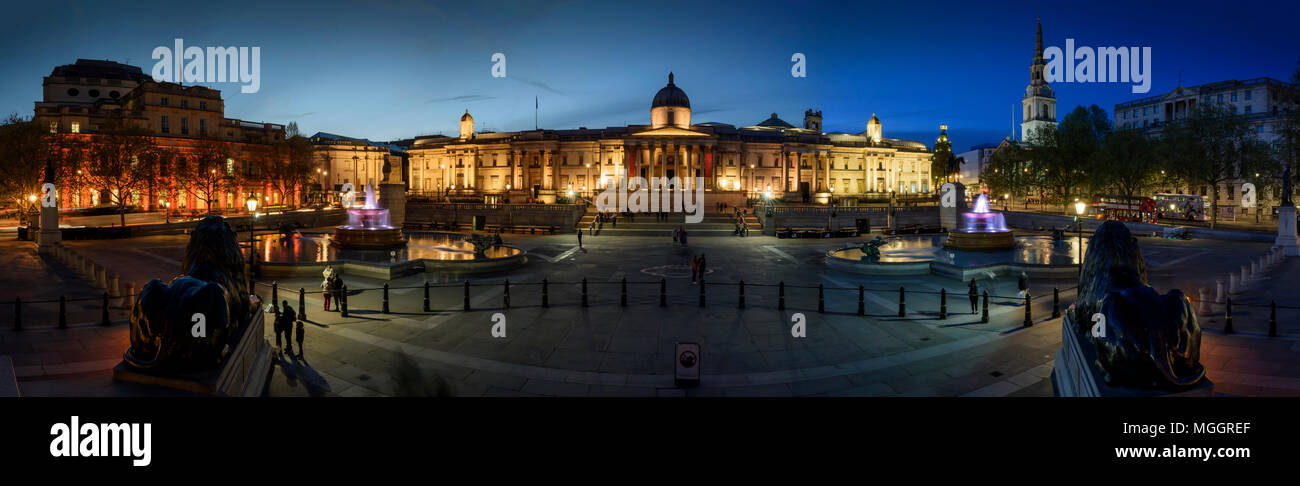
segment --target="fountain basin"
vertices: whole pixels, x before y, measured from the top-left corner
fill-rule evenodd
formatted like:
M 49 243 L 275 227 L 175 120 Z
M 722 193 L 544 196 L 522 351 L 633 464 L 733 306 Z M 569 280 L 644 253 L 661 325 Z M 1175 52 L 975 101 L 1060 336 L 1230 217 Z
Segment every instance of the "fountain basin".
M 949 233 L 943 245 L 945 248 L 961 250 L 978 251 L 995 251 L 1011 249 L 1016 247 L 1016 239 L 1012 231 L 984 232 L 974 232 L 954 231 Z
M 405 245 L 393 248 L 352 247 L 335 243 L 336 234 L 307 234 L 289 239 L 283 239 L 277 235 L 258 236 L 259 269 L 264 277 L 286 277 L 319 276 L 326 266 L 332 266 L 343 274 L 388 279 L 420 273 L 475 274 L 505 271 L 527 264 L 527 252 L 522 249 L 507 245 L 489 249 L 483 258 L 475 258 L 473 246 L 464 240 L 466 233 L 415 232 L 403 237 Z
M 947 246 L 945 241 L 955 234 L 950 232 L 947 236 L 912 236 L 894 237 L 885 245 L 880 247 L 880 259 L 870 259 L 856 246 L 829 250 L 826 254 L 826 264 L 838 270 L 869 275 L 938 275 L 966 281 L 972 278 L 984 278 L 990 275 L 1017 275 L 1022 272 L 1032 275 L 1063 277 L 1073 277 L 1078 272 L 1078 264 L 1088 245 L 1087 238 L 1081 244 L 1075 239 L 1053 241 L 1050 236 L 1012 236 L 1012 248 L 999 250 L 956 250 Z

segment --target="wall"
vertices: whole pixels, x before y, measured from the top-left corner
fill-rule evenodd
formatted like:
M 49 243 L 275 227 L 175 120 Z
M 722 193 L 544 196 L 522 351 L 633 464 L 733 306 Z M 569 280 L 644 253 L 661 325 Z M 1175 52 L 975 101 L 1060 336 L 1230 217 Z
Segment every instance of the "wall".
M 1074 224 L 1074 218 L 1069 216 L 1017 212 L 1004 212 L 1007 225 L 1013 228 L 1035 229 L 1039 227 L 1048 228 L 1056 227 L 1060 228 Z M 1192 227 L 1185 227 L 1189 236 L 1193 238 L 1247 241 L 1258 241 L 1271 242 L 1276 240 L 1276 234 L 1272 233 Z M 1126 222 L 1125 224 L 1133 233 L 1150 235 L 1153 231 L 1162 233 L 1165 228 L 1178 227 L 1177 225 L 1157 224 Z M 1083 227 L 1085 233 L 1093 232 L 1100 225 L 1102 221 L 1091 218 L 1084 220 Z
M 583 213 L 583 207 L 575 205 L 480 204 L 438 203 L 418 203 L 408 202 L 406 206 L 406 223 L 427 223 L 432 222 L 466 224 L 471 223 L 474 216 L 485 216 L 485 224 L 553 226 L 557 228 L 572 229 Z

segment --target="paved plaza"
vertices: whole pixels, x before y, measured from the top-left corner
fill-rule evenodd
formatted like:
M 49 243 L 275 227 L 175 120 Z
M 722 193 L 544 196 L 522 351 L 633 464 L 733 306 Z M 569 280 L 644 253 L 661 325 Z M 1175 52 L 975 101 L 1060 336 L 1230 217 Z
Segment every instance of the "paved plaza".
M 1024 307 L 1013 299 L 991 298 L 989 323 L 970 312 L 965 283 L 937 276 L 871 277 L 832 270 L 823 263 L 824 252 L 850 240 L 701 236 L 681 248 L 666 237 L 604 236 L 584 237 L 581 251 L 574 236 L 513 236 L 506 243 L 529 250 L 529 264 L 512 272 L 471 276 L 471 311 L 465 312 L 461 275 L 417 274 L 390 281 L 389 313 L 382 313 L 382 281 L 344 274 L 349 290 L 349 317 L 325 311 L 319 293 L 306 294 L 306 347 L 303 358 L 284 356 L 273 365 L 270 396 L 963 396 L 1051 396 L 1052 358 L 1060 344 L 1060 318 L 1052 318 L 1052 288 L 1061 288 L 1062 310 L 1073 298 L 1074 279 L 1031 279 L 1033 327 L 1023 327 Z M 57 303 L 24 304 L 24 331 L 13 331 L 13 305 L 0 305 L 0 352 L 11 357 L 24 396 L 161 394 L 112 382 L 110 370 L 127 346 L 127 313 L 117 298 L 110 309 L 111 326 L 101 326 L 102 306 L 98 299 L 68 303 L 69 329 L 56 329 Z M 1248 283 L 1236 298 L 1233 335 L 1224 335 L 1222 314 L 1201 317 L 1205 333 L 1202 359 L 1219 393 L 1235 395 L 1298 395 L 1300 389 L 1300 310 L 1278 310 L 1279 337 L 1267 337 L 1268 301 L 1291 307 L 1300 303 L 1277 284 L 1300 275 L 1300 259 L 1291 259 Z M 1190 295 L 1268 251 L 1267 243 L 1141 238 L 1152 285 L 1161 291 L 1178 286 Z M 153 277 L 169 279 L 178 273 L 185 235 L 65 243 L 137 286 Z M 27 301 L 98 295 L 97 290 L 55 260 L 37 257 L 26 242 L 0 242 L 0 286 Z M 700 343 L 702 381 L 697 388 L 674 387 L 674 348 L 678 342 Z M 299 310 L 297 289 L 319 290 L 319 278 L 279 279 L 279 298 Z M 709 261 L 704 307 L 700 306 L 700 284 L 689 281 L 689 259 L 703 252 Z M 1014 278 L 998 278 L 981 284 L 993 296 L 1016 296 Z M 807 337 L 791 337 L 792 318 L 797 312 L 806 318 Z M 497 313 L 505 317 L 506 337 L 491 336 Z M 898 287 L 906 288 L 906 317 L 898 318 Z M 865 287 L 865 316 L 857 316 L 857 286 Z M 939 289 L 947 290 L 947 319 L 939 319 Z M 786 310 L 778 310 L 777 282 L 786 283 Z M 422 284 L 429 280 L 431 312 L 424 312 Z M 620 306 L 620 282 L 629 281 L 627 307 Z M 818 312 L 817 285 L 825 287 L 825 312 Z M 541 306 L 541 280 L 548 279 L 548 307 Z M 666 306 L 660 306 L 659 279 L 666 281 Z M 740 280 L 746 281 L 744 309 L 738 307 Z M 582 307 L 581 279 L 587 279 L 588 306 Z M 509 309 L 504 306 L 505 279 L 511 282 Z M 269 280 L 257 292 L 269 298 Z M 268 316 L 267 338 L 275 343 Z

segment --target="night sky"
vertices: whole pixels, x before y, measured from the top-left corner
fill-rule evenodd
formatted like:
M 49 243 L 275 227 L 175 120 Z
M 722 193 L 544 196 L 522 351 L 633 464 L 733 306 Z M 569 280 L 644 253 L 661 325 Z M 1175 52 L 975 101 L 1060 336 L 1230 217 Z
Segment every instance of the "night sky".
M 1061 117 L 1077 104 L 1097 104 L 1111 112 L 1115 103 L 1166 92 L 1182 81 L 1184 85 L 1266 76 L 1287 80 L 1300 60 L 1300 41 L 1296 41 L 1297 2 L 1080 2 L 1066 6 L 1044 2 L 1014 2 L 992 7 L 964 1 L 802 3 L 710 2 L 559 2 L 493 3 L 473 1 L 434 4 L 412 1 L 310 2 L 300 6 L 231 1 L 192 3 L 171 1 L 126 3 L 42 1 L 8 5 L 0 26 L 0 114 L 30 115 L 41 94 L 41 80 L 54 67 L 81 58 L 114 60 L 153 70 L 152 50 L 183 37 L 187 46 L 261 46 L 261 91 L 240 95 L 237 84 L 220 84 L 228 117 L 279 123 L 297 122 L 304 135 L 322 131 L 386 141 L 433 133 L 455 134 L 458 118 L 468 107 L 480 130 L 508 131 L 534 128 L 534 96 L 540 97 L 540 121 L 543 128 L 574 128 L 649 123 L 649 104 L 671 70 L 692 101 L 693 121 L 752 125 L 774 112 L 799 127 L 805 108 L 823 109 L 825 131 L 861 132 L 873 112 L 883 120 L 885 136 L 933 143 L 940 124 L 947 124 L 956 151 L 1007 136 L 1028 79 L 1036 16 L 1042 15 L 1046 45 L 1064 46 L 1067 36 L 1086 46 L 1151 46 L 1153 53 L 1153 81 L 1149 94 L 1131 94 L 1130 84 L 1054 84 Z M 498 51 L 507 55 L 507 78 L 491 78 L 491 56 Z M 806 54 L 808 78 L 791 78 L 791 54 Z

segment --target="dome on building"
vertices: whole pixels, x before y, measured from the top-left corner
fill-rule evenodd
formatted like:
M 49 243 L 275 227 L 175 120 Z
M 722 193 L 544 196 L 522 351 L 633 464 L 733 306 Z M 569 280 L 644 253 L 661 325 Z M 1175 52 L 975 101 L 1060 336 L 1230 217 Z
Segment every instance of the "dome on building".
M 472 121 L 473 117 L 469 114 L 467 108 L 465 112 L 465 114 L 459 119 L 462 121 Z
M 690 104 L 689 99 L 685 93 L 674 84 L 674 76 L 670 71 L 667 85 L 656 93 L 652 102 L 652 108 L 663 107 L 679 107 L 690 108 Z
M 777 113 L 772 113 L 769 118 L 755 125 L 761 127 L 784 128 L 795 128 L 794 126 L 779 118 Z

